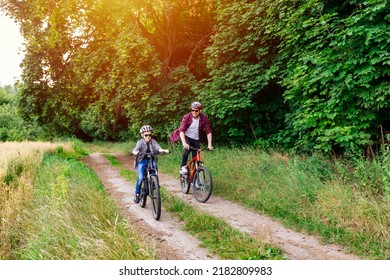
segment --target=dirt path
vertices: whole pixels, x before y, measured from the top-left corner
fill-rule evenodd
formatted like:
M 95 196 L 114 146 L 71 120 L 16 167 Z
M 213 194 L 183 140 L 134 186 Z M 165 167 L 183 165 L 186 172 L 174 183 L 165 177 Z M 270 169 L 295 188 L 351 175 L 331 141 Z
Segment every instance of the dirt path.
M 159 173 L 160 184 L 173 194 L 184 199 L 193 206 L 225 220 L 233 227 L 254 236 L 258 236 L 275 245 L 285 252 L 288 259 L 303 260 L 346 260 L 359 259 L 355 256 L 344 253 L 342 248 L 335 245 L 323 245 L 313 236 L 295 232 L 274 221 L 268 217 L 251 212 L 237 204 L 212 196 L 207 203 L 202 204 L 197 202 L 191 193 L 187 195 L 181 193 L 179 179 Z M 218 258 L 199 246 L 199 241 L 180 229 L 182 225 L 168 215 L 167 211 L 162 211 L 161 221 L 154 221 L 149 204 L 144 209 L 134 204 L 133 197 L 135 187 L 123 179 L 119 174 L 118 170 L 110 165 L 107 159 L 95 152 L 85 159 L 86 163 L 96 172 L 110 194 L 116 199 L 122 210 L 136 227 L 140 230 L 148 233 L 157 250 L 156 259 L 184 259 L 188 260 L 195 259 L 205 260 Z M 116 155 L 117 159 L 127 169 L 132 170 L 133 158 L 127 155 Z

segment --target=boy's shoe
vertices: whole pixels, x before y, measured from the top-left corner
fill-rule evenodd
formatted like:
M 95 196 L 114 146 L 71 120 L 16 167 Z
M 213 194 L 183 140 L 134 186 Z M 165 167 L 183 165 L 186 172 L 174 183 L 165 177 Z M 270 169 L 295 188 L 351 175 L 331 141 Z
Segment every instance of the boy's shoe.
M 186 167 L 187 166 L 182 166 L 180 170 L 180 174 L 184 175 L 188 173 L 188 171 Z
M 135 203 L 138 204 L 140 200 L 140 195 L 138 194 L 136 194 L 134 200 Z

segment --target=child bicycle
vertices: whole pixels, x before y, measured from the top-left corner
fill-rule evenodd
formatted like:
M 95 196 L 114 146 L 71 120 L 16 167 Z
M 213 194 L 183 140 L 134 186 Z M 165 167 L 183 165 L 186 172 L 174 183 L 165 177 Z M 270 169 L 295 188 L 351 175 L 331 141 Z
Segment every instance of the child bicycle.
M 155 220 L 159 220 L 161 215 L 161 199 L 159 181 L 158 176 L 158 172 L 156 167 L 157 165 L 157 154 L 165 154 L 163 153 L 140 153 L 136 158 L 146 158 L 150 159 L 150 160 L 144 172 L 144 176 L 143 181 L 141 185 L 140 196 L 140 200 L 139 204 L 143 209 L 145 207 L 148 195 L 151 199 L 152 209 L 153 216 Z
M 193 191 L 195 199 L 200 202 L 204 203 L 210 198 L 212 191 L 212 177 L 210 171 L 205 167 L 203 162 L 201 159 L 201 155 L 202 149 L 195 148 L 193 147 L 189 147 L 190 150 L 196 150 L 196 156 L 189 160 L 186 166 L 187 170 L 188 170 L 187 174 L 180 174 L 180 179 L 181 189 L 183 193 L 188 194 L 191 184 L 193 187 Z

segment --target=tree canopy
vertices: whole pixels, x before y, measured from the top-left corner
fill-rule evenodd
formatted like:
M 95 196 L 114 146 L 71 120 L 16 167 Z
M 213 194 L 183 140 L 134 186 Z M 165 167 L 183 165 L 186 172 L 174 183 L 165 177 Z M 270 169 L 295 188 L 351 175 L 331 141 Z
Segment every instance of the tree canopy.
M 142 0 L 31 0 L 27 1 L 1 0 L 0 7 L 19 23 L 26 42 L 26 51 L 23 63 L 23 88 L 20 98 L 20 110 L 25 118 L 37 120 L 54 133 L 71 134 L 90 139 L 105 139 L 118 140 L 136 136 L 140 126 L 147 123 L 155 127 L 157 135 L 164 139 L 178 124 L 193 100 L 198 100 L 205 104 L 204 111 L 212 121 L 214 136 L 218 143 L 249 143 L 266 147 L 279 147 L 304 152 L 320 151 L 335 152 L 360 151 L 384 143 L 390 129 L 390 14 L 388 0 L 321 1 L 317 0 L 286 1 L 278 0 L 248 1 L 240 0 Z

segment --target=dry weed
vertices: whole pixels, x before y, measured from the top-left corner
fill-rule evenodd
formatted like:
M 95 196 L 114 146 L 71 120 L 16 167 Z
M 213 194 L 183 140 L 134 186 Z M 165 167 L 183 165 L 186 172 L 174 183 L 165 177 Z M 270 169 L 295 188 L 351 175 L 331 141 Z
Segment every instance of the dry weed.
M 336 184 L 334 184 L 328 188 L 325 188 L 320 191 L 317 197 L 316 210 L 317 213 L 321 213 L 322 221 L 325 224 L 330 224 L 337 227 L 344 228 L 352 232 L 365 232 L 368 236 L 373 236 L 384 241 L 390 239 L 390 233 L 388 230 L 390 223 L 390 217 L 389 204 L 384 201 L 383 204 L 379 204 L 379 202 L 364 196 L 355 194 L 352 188 L 350 188 Z
M 12 248 L 12 236 L 18 226 L 21 219 L 23 210 L 30 200 L 34 190 L 33 183 L 35 169 L 41 162 L 45 152 L 55 149 L 59 145 L 47 142 L 4 142 L 0 144 L 0 237 L 1 241 L 0 250 L 0 259 L 5 259 L 9 258 Z

